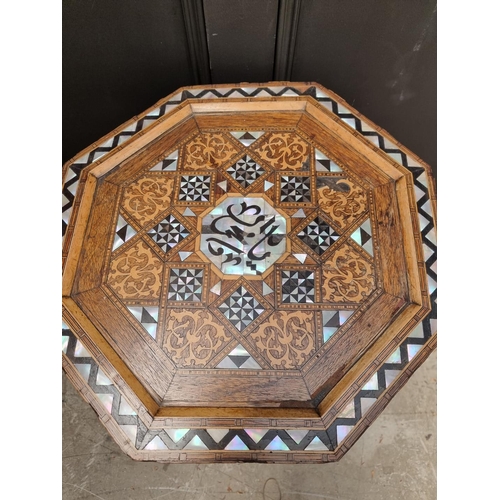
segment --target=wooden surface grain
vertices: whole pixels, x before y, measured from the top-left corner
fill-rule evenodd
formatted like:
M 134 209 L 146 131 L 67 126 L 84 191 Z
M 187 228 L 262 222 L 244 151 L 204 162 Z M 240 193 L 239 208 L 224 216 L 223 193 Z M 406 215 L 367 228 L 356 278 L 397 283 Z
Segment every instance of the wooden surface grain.
M 190 100 L 137 135 L 124 146 L 87 169 L 86 175 L 93 180 L 83 189 L 65 276 L 67 313 L 77 315 L 81 339 L 109 362 L 118 380 L 139 393 L 146 421 L 155 429 L 166 427 L 274 427 L 327 429 L 360 384 L 428 310 L 423 266 L 416 245 L 421 243 L 410 180 L 405 170 L 337 118 L 329 115 L 309 97 L 294 98 Z M 262 197 L 284 217 L 288 233 L 285 253 L 260 276 L 227 276 L 202 252 L 200 233 L 206 230 L 201 221 L 219 202 Z M 242 331 L 229 320 L 220 306 L 242 285 L 264 309 Z M 178 248 L 161 250 L 152 235 L 154 227 L 171 215 L 182 221 L 189 234 L 175 244 Z M 173 269 L 202 271 L 198 294 L 194 299 L 170 299 Z M 307 226 L 321 220 L 337 233 L 326 250 L 316 251 L 301 237 Z M 243 158 L 250 158 L 261 165 L 263 178 L 243 188 L 227 169 Z M 283 285 L 286 274 L 308 275 L 312 286 L 306 301 L 290 301 Z M 261 366 L 260 370 L 221 369 L 216 367 L 238 345 Z M 328 340 L 323 336 L 324 320 L 336 311 L 350 311 L 354 315 Z M 149 336 L 139 317 L 132 317 L 128 307 L 156 309 L 156 335 Z M 184 183 L 208 182 L 205 199 L 191 200 L 181 189 L 181 175 Z M 136 235 L 112 250 L 118 214 Z M 371 251 L 361 247 L 365 243 L 352 240 L 353 231 L 370 218 Z M 316 170 L 315 149 L 330 157 L 342 170 Z M 176 170 L 149 171 L 173 151 L 178 151 Z M 247 148 L 229 131 L 263 131 Z M 306 191 L 304 200 L 292 199 L 299 194 L 283 194 L 282 187 L 290 181 Z M 191 454 L 190 461 L 205 459 Z

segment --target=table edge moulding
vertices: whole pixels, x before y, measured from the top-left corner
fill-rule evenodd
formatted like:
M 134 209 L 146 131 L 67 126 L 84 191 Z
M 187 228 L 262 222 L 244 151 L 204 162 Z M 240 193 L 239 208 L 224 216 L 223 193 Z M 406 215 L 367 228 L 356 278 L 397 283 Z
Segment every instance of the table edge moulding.
M 270 82 L 183 87 L 120 126 L 64 164 L 62 178 L 63 205 L 62 369 L 123 451 L 135 460 L 183 463 L 238 462 L 319 463 L 339 461 L 437 346 L 437 282 L 436 195 L 431 167 L 331 91 L 316 83 Z M 260 228 L 266 239 L 276 252 L 264 260 L 252 253 L 264 239 L 246 232 L 247 269 L 240 270 L 238 259 L 213 248 L 212 228 L 238 205 L 245 214 L 251 202 L 270 220 Z M 200 344 L 206 359 L 178 351 L 172 336 L 186 314 L 217 335 Z M 133 301 L 123 290 L 123 262 L 138 259 L 148 254 L 148 279 L 157 280 L 157 286 Z M 129 210 L 131 194 L 141 182 L 161 185 L 162 208 L 152 205 L 147 220 Z M 286 321 L 299 330 L 300 342 L 285 359 L 273 354 L 267 333 Z M 189 156 L 211 133 L 228 151 L 223 160 L 189 166 L 195 156 Z M 284 167 L 268 155 L 272 136 L 305 152 L 301 170 L 290 161 Z M 330 189 L 358 196 L 342 220 L 318 198 Z M 361 291 L 341 296 L 330 286 L 345 261 L 345 272 Z M 255 310 L 235 315 L 234 297 L 247 302 Z M 311 228 L 328 233 L 316 248 L 311 241 Z M 171 245 L 159 236 L 167 223 L 176 240 Z M 288 289 L 300 277 L 310 288 Z M 249 177 L 241 177 L 236 161 L 250 170 Z M 261 221 L 246 214 L 244 225 Z M 189 195 L 195 187 L 203 194 Z

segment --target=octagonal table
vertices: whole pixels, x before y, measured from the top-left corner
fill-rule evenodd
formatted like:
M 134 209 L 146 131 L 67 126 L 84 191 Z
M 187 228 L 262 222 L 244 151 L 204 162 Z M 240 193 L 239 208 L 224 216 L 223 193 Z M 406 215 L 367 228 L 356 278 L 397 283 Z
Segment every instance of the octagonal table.
M 436 346 L 436 255 L 435 194 L 428 166 L 333 93 L 317 84 L 276 82 L 267 84 L 183 88 L 104 137 L 63 166 L 63 368 L 81 395 L 90 403 L 120 447 L 134 459 L 174 462 L 254 461 L 273 462 L 325 462 L 339 460 Z

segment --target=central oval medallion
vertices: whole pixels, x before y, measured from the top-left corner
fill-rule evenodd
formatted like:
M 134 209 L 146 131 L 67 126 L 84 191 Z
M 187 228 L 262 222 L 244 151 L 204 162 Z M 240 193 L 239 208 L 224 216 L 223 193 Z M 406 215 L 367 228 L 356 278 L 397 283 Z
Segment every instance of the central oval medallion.
M 287 227 L 286 218 L 275 209 L 264 198 L 248 197 L 230 197 L 225 199 L 206 215 L 202 220 L 201 243 L 201 251 L 226 275 L 260 275 L 275 263 L 286 252 L 286 241 Z

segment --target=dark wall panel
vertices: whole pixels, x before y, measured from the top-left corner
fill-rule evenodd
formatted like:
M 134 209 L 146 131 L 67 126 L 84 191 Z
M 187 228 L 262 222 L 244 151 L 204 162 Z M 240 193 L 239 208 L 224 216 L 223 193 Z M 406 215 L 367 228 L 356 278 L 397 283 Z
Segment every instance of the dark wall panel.
M 436 1 L 412 0 L 307 0 L 302 3 L 292 74 L 293 81 L 316 81 L 337 93 L 362 113 L 391 134 L 436 169 L 437 146 L 436 141 Z
M 200 49 L 207 39 L 213 83 L 264 82 L 272 80 L 277 35 L 288 56 L 295 53 L 290 80 L 296 81 L 316 81 L 335 91 L 365 115 L 387 130 L 435 168 L 436 162 L 436 0 L 416 0 L 215 0 L 63 0 L 63 162 L 99 138 L 179 87 L 196 83 L 192 64 L 204 65 L 208 54 Z M 278 14 L 285 20 L 294 7 L 301 6 L 295 46 L 293 42 L 295 21 L 286 29 L 277 34 Z M 191 51 L 198 57 L 190 61 L 185 25 L 191 28 Z M 182 4 L 189 18 L 185 23 Z M 200 15 L 195 20 L 192 11 Z
M 158 100 L 184 85 L 193 85 L 193 77 L 189 61 L 184 24 L 180 0 L 64 0 L 62 5 L 63 55 L 63 161 L 67 160 L 120 124 L 154 104 Z
M 265 82 L 272 80 L 278 9 L 278 0 L 203 0 L 211 68 L 212 83 Z

